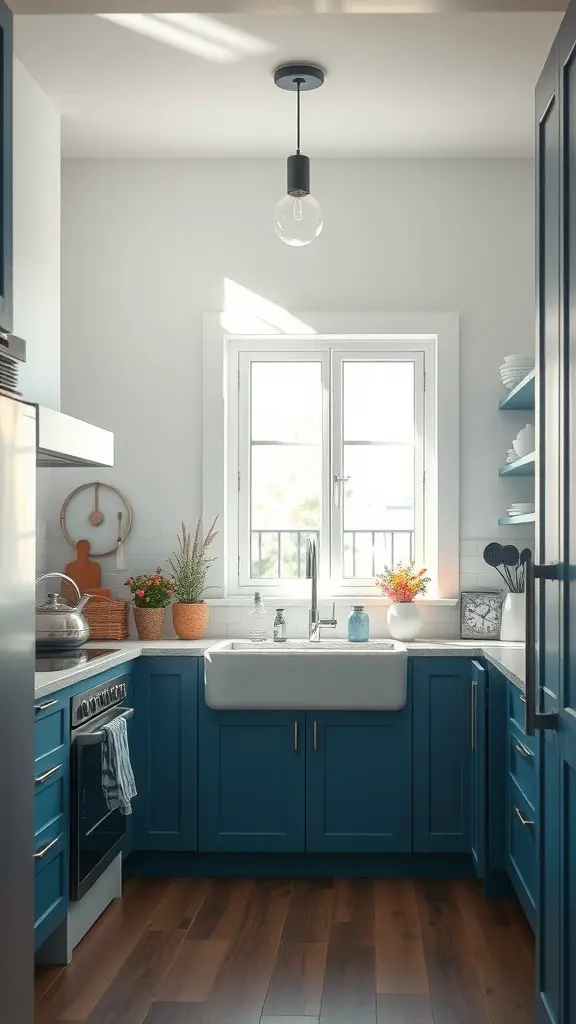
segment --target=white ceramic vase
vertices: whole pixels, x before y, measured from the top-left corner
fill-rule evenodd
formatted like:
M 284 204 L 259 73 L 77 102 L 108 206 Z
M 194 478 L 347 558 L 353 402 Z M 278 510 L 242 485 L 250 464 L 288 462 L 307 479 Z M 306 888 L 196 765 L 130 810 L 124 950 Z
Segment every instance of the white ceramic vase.
M 502 610 L 500 637 L 501 641 L 515 642 L 518 641 L 525 641 L 526 610 L 525 593 L 508 593 L 503 603 Z
M 422 624 L 420 608 L 412 602 L 406 602 L 404 603 L 392 603 L 387 610 L 387 621 L 391 637 L 401 641 L 409 641 L 414 640 L 420 630 Z

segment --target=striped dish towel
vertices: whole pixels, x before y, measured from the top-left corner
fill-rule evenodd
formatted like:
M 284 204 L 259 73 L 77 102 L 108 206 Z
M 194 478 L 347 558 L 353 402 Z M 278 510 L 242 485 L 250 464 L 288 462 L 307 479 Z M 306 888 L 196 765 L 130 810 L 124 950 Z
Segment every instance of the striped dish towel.
M 130 759 L 127 731 L 127 723 L 124 717 L 120 716 L 103 726 L 105 738 L 102 744 L 102 788 L 108 809 L 113 810 L 119 808 L 122 814 L 127 815 L 132 813 L 130 800 L 137 795 L 136 786 Z

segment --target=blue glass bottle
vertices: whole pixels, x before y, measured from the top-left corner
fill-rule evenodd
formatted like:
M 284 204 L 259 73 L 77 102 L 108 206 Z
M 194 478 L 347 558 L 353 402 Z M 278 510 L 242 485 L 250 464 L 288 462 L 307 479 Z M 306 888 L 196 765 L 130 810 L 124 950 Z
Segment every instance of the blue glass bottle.
M 364 610 L 363 606 L 353 606 L 348 618 L 348 640 L 351 642 L 367 642 L 369 639 L 369 616 Z

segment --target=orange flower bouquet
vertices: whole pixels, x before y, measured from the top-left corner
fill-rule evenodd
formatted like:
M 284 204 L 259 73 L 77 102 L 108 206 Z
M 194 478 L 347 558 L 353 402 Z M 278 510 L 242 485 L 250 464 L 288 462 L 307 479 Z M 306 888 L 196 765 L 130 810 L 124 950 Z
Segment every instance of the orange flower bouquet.
M 426 576 L 426 568 L 415 573 L 415 562 L 405 566 L 401 562 L 394 568 L 385 567 L 384 572 L 376 576 L 376 582 L 383 594 L 391 599 L 395 603 L 411 603 L 418 595 L 426 593 L 426 589 L 430 581 L 430 577 Z

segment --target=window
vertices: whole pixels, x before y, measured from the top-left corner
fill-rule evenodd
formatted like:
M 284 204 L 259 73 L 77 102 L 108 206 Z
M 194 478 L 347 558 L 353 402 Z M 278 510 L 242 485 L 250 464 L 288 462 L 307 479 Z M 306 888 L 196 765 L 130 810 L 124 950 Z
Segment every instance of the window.
M 317 537 L 321 580 L 334 592 L 367 591 L 374 586 L 374 576 L 386 565 L 414 560 L 423 565 L 427 552 L 425 463 L 432 458 L 433 431 L 426 431 L 426 351 L 399 341 L 302 341 L 279 338 L 274 341 L 236 340 L 229 345 L 229 474 L 236 487 L 230 487 L 229 544 L 239 590 L 257 588 L 297 593 L 304 575 L 307 537 Z

